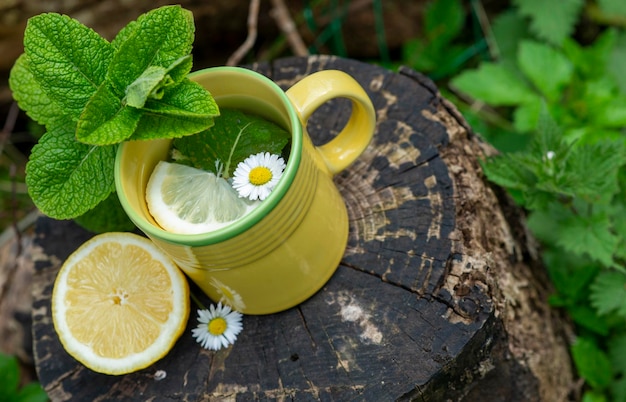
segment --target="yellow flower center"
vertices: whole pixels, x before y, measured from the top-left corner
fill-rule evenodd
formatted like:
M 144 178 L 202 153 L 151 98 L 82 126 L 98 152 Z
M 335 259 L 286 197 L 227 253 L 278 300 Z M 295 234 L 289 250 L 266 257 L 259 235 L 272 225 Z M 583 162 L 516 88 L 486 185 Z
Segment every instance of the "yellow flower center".
M 227 327 L 227 323 L 225 319 L 221 317 L 216 317 L 211 320 L 208 324 L 208 329 L 209 333 L 215 336 L 217 336 L 221 335 L 226 331 Z
M 258 166 L 250 170 L 249 179 L 250 183 L 256 186 L 260 186 L 265 184 L 269 182 L 272 178 L 272 173 L 270 169 L 264 166 Z

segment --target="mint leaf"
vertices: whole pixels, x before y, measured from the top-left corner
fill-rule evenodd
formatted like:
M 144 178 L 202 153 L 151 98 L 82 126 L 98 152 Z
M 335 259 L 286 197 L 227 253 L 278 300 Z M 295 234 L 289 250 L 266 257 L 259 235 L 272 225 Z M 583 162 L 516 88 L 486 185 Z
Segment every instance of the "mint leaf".
M 134 231 L 135 225 L 128 217 L 120 203 L 117 193 L 113 192 L 107 198 L 92 209 L 88 211 L 84 214 L 74 219 L 78 224 L 86 229 L 95 233 L 99 233 L 115 231 Z
M 111 90 L 108 84 L 104 82 L 88 102 L 78 122 L 76 134 L 76 138 L 80 141 L 86 144 L 99 145 L 109 145 L 119 143 L 131 137 L 136 128 L 141 117 L 140 110 L 125 106 L 121 102 L 121 101 Z
M 184 56 L 174 62 L 167 68 L 156 66 L 150 66 L 132 83 L 127 87 L 125 100 L 127 105 L 137 108 L 143 108 L 148 98 L 157 99 L 162 99 L 165 88 L 179 83 L 187 74 L 191 67 L 191 56 Z
M 533 41 L 524 41 L 519 45 L 518 58 L 518 64 L 523 72 L 544 95 L 549 100 L 553 102 L 559 100 L 564 87 L 571 82 L 574 70 L 572 65 L 566 57 L 551 46 Z
M 232 109 L 222 109 L 220 117 L 215 120 L 215 125 L 209 130 L 204 131 L 196 135 L 175 139 L 173 145 L 184 157 L 189 159 L 194 167 L 217 173 L 215 164 L 219 162 L 224 166 L 223 176 L 228 179 L 238 164 L 249 156 L 261 152 L 269 152 L 273 154 L 280 154 L 290 138 L 289 132 L 271 122 L 260 117 Z
M 522 79 L 511 70 L 501 64 L 497 64 L 488 62 L 483 62 L 478 69 L 471 70 L 467 70 L 452 79 L 450 83 L 453 88 L 469 95 L 474 98 L 488 103 L 495 106 L 509 106 L 521 104 L 531 101 L 537 96 L 535 94 Z
M 534 0 L 514 0 L 514 4 L 518 7 L 520 13 L 531 18 L 530 28 L 539 38 L 547 40 L 550 43 L 559 46 L 563 43 L 564 39 L 570 36 L 573 32 L 580 13 L 584 5 L 584 0 L 562 0 L 556 1 Z
M 26 111 L 27 115 L 36 122 L 42 125 L 54 124 L 59 122 L 65 114 L 64 109 L 51 99 L 47 95 L 35 78 L 30 70 L 30 62 L 26 54 L 22 54 L 16 61 L 10 72 L 9 83 L 14 98 L 21 109 Z
M 164 138 L 175 138 L 200 132 L 212 126 L 214 117 L 218 116 L 220 112 L 216 103 L 210 94 L 200 85 L 185 78 L 180 84 L 165 93 L 161 99 L 149 99 L 142 110 L 143 114 L 131 139 L 138 140 Z
M 621 272 L 606 271 L 599 274 L 591 285 L 590 301 L 593 307 L 602 315 L 615 312 L 626 319 L 626 275 Z
M 65 112 L 76 119 L 93 94 L 104 80 L 108 66 L 113 54 L 113 50 L 110 44 L 95 32 L 70 17 L 50 13 L 36 16 L 29 19 L 25 32 L 24 41 L 25 52 L 29 60 L 29 69 L 42 89 L 46 92 L 47 96 L 62 107 Z
M 609 360 L 605 353 L 600 349 L 596 345 L 592 340 L 580 336 L 571 347 L 572 355 L 577 369 L 579 373 L 592 387 L 599 388 L 605 388 L 610 384 L 613 375 L 611 365 Z
M 51 129 L 40 139 L 38 144 L 33 147 L 26 169 L 26 183 L 28 187 L 29 194 L 38 208 L 45 214 L 56 219 L 71 219 L 81 215 L 94 207 L 108 196 L 114 189 L 113 167 L 115 158 L 116 146 L 92 146 L 83 144 L 76 141 L 73 126 L 69 123 Z
M 130 24 L 128 28 L 122 31 L 121 35 L 114 40 L 116 50 L 107 73 L 107 79 L 120 97 L 125 96 L 126 88 L 142 75 L 151 66 L 158 66 L 166 68 L 182 57 L 186 56 L 191 52 L 195 29 L 191 12 L 178 6 L 165 6 L 148 12 L 140 16 L 134 24 Z

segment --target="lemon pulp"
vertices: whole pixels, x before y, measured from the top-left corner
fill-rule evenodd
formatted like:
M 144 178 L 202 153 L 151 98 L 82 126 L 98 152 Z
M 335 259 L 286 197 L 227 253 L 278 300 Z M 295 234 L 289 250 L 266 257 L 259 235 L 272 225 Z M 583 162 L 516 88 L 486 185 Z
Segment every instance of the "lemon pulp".
M 167 354 L 184 330 L 189 313 L 189 291 L 185 277 L 169 258 L 148 239 L 129 233 L 107 233 L 96 236 L 82 245 L 66 260 L 55 281 L 52 299 L 52 313 L 54 326 L 65 349 L 76 359 L 94 371 L 110 374 L 122 374 L 145 368 Z
M 146 192 L 146 202 L 150 213 L 158 224 L 164 229 L 173 233 L 184 234 L 195 234 L 209 232 L 223 227 L 237 220 L 260 204 L 240 197 L 227 181 L 210 172 L 184 165 L 164 161 L 160 161 L 155 167 L 148 182 Z

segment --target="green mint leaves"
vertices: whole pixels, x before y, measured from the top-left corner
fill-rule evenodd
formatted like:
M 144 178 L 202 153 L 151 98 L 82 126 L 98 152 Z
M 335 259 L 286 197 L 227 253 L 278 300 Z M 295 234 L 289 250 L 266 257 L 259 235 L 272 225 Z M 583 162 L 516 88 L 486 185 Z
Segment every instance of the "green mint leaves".
M 113 173 L 116 145 L 123 141 L 132 140 L 181 137 L 199 132 L 213 125 L 213 118 L 219 115 L 218 107 L 208 91 L 186 78 L 192 67 L 191 52 L 195 29 L 191 12 L 178 6 L 165 6 L 146 13 L 120 31 L 112 42 L 108 42 L 91 29 L 68 17 L 52 13 L 38 15 L 30 19 L 25 30 L 24 53 L 16 62 L 11 72 L 9 83 L 18 104 L 33 119 L 46 127 L 47 132 L 33 150 L 27 168 L 27 183 L 31 197 L 43 213 L 58 219 L 75 218 L 94 208 L 114 191 Z
M 183 163 L 187 161 L 194 167 L 216 173 L 221 173 L 224 178 L 229 178 L 238 164 L 251 155 L 261 152 L 267 152 L 280 155 L 282 150 L 290 139 L 290 133 L 273 123 L 257 116 L 244 113 L 238 110 L 222 108 L 220 117 L 215 122 L 214 126 L 193 136 L 189 136 L 174 140 L 173 147 L 178 151 L 174 158 Z

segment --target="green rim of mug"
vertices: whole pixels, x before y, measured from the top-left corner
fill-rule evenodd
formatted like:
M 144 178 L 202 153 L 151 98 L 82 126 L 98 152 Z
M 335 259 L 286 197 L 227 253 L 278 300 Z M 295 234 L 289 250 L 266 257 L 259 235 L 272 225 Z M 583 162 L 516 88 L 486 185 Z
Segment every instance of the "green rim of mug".
M 121 191 L 123 187 L 121 176 L 121 158 L 125 144 L 123 142 L 118 148 L 115 163 L 115 183 L 119 200 L 130 219 L 147 235 L 155 237 L 171 243 L 192 246 L 201 246 L 218 243 L 234 237 L 244 232 L 259 222 L 273 209 L 284 196 L 293 182 L 299 167 L 302 155 L 302 126 L 298 115 L 286 93 L 273 81 L 260 73 L 241 67 L 222 66 L 203 69 L 190 73 L 188 77 L 211 72 L 234 72 L 249 75 L 261 81 L 281 99 L 288 116 L 292 130 L 292 138 L 290 151 L 284 172 L 276 186 L 265 200 L 256 208 L 248 214 L 231 224 L 218 230 L 200 234 L 177 234 L 166 231 L 150 222 L 135 211 Z

